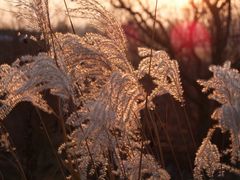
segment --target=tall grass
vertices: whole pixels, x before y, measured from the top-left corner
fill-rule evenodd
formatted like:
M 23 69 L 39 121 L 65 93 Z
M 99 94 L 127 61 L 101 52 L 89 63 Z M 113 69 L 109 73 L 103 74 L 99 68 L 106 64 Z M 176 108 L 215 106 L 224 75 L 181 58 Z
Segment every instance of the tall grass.
M 30 19 L 34 28 L 38 28 L 49 50 L 45 53 L 40 53 L 36 56 L 24 56 L 17 60 L 11 65 L 4 64 L 0 66 L 0 94 L 1 98 L 0 117 L 2 121 L 20 101 L 29 101 L 38 109 L 54 115 L 57 119 L 62 129 L 63 143 L 58 149 L 58 155 L 52 145 L 58 164 L 65 179 L 88 179 L 92 178 L 103 179 L 170 179 L 170 175 L 164 168 L 164 156 L 161 150 L 159 153 L 162 165 L 157 161 L 149 148 L 149 141 L 143 130 L 141 119 L 141 111 L 145 112 L 146 119 L 154 128 L 160 151 L 161 149 L 161 142 L 155 120 L 150 112 L 155 108 L 154 98 L 169 93 L 175 100 L 184 103 L 183 93 L 177 60 L 171 60 L 166 52 L 141 47 L 138 52 L 142 60 L 137 69 L 133 66 L 127 56 L 128 51 L 126 38 L 121 26 L 113 16 L 100 4 L 94 0 L 87 0 L 75 1 L 76 5 L 74 9 L 69 9 L 65 0 L 64 1 L 67 13 L 73 32 L 65 34 L 53 32 L 49 15 L 48 0 L 33 0 L 29 1 L 19 0 L 19 6 L 25 10 L 20 13 L 21 18 Z M 201 178 L 201 170 L 206 169 L 208 176 L 213 176 L 214 172 L 220 168 L 220 156 L 215 146 L 208 141 L 204 141 L 197 154 L 196 165 L 194 172 L 195 178 Z M 97 33 L 87 33 L 83 36 L 79 36 L 75 32 L 71 17 L 86 18 L 97 29 Z M 233 142 L 232 155 L 233 163 L 239 160 L 239 142 L 238 144 L 239 128 L 232 129 L 232 123 L 226 125 L 232 133 Z M 150 92 L 146 92 L 140 81 L 146 77 L 150 77 L 156 87 Z M 11 150 L 6 134 L 2 133 L 0 142 L 7 150 Z M 51 106 L 45 98 L 47 93 L 57 97 L 55 104 L 57 108 Z M 239 118 L 239 91 L 238 86 L 233 92 L 234 97 L 237 92 L 237 114 L 231 122 Z M 208 88 L 218 88 L 219 81 L 214 79 L 213 83 L 216 87 L 202 81 L 199 82 Z M 238 169 L 224 164 L 224 169 L 238 173 Z M 213 153 L 210 159 L 206 157 L 204 147 L 208 147 L 207 151 L 211 150 Z M 209 166 L 205 166 L 207 160 L 213 160 L 215 169 Z M 235 70 L 230 70 L 227 64 L 228 72 L 232 73 L 239 79 L 239 73 Z M 183 179 L 179 164 L 175 157 L 176 163 L 178 167 L 179 179 Z M 174 150 L 166 130 L 167 138 L 174 156 Z M 23 177 L 27 179 L 21 167 L 18 162 Z M 42 120 L 45 133 L 49 134 Z M 225 126 L 227 121 L 222 121 Z M 48 136 L 50 143 L 52 139 Z M 223 89 L 225 84 L 222 84 Z

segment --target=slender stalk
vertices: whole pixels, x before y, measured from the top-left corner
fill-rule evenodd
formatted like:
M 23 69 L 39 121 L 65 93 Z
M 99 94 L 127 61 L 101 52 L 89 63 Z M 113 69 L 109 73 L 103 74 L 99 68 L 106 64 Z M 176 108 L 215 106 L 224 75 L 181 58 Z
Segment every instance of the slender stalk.
M 194 137 L 192 129 L 188 115 L 186 111 L 186 107 L 184 106 L 183 108 L 184 114 L 187 124 L 187 126 L 189 130 L 190 134 L 193 144 L 194 150 L 198 149 L 197 148 L 196 142 Z
M 96 174 L 98 178 L 98 175 L 94 160 L 91 152 L 90 149 L 88 142 L 88 139 L 86 138 L 84 139 L 86 147 L 92 163 L 96 173 Z M 71 97 L 70 100 L 71 104 L 72 102 L 73 108 L 73 112 L 77 112 L 77 109 L 76 105 L 73 103 L 73 97 Z M 83 134 L 84 134 L 84 131 L 82 126 L 80 123 L 79 127 L 80 125 L 80 129 Z M 78 114 L 79 113 L 76 113 L 76 115 L 79 119 L 80 118 Z M 80 90 L 80 94 L 83 95 L 81 91 Z M 63 122 L 64 127 L 65 129 L 65 126 Z
M 9 158 L 4 156 L 3 154 L 1 157 L 0 155 L 0 158 L 2 158 L 8 162 L 15 168 L 18 170 L 19 167 L 18 166 L 14 161 Z M 5 179 L 0 179 L 3 180 Z M 1 173 L 1 169 L 0 171 Z M 22 175 L 22 174 L 21 173 L 21 175 Z
M 144 132 L 143 129 L 143 127 L 140 126 L 143 124 L 139 124 L 141 123 L 137 120 L 137 117 L 135 113 L 134 114 L 135 118 L 134 119 L 135 123 L 139 126 L 137 127 L 140 127 L 142 128 L 139 128 L 142 136 L 142 138 L 147 139 L 148 139 L 148 138 Z M 150 148 L 146 147 L 147 151 L 151 154 L 152 154 L 156 155 L 159 160 L 161 158 L 158 156 L 158 152 L 155 151 L 154 153 L 152 149 L 156 149 L 154 148 Z M 148 129 L 149 132 L 151 132 L 151 131 L 150 126 L 146 125 Z M 152 134 L 153 133 L 149 133 L 151 134 L 151 137 L 150 137 L 153 141 L 154 138 Z M 129 143 L 130 145 L 130 142 Z
M 153 28 L 151 40 L 153 43 L 154 40 L 156 28 L 156 18 L 157 12 L 158 0 L 156 0 L 155 8 L 154 17 Z M 148 74 L 151 76 L 151 65 L 153 52 L 153 48 L 151 47 L 150 55 L 149 70 Z
M 158 4 L 158 0 L 156 0 L 155 9 L 155 16 L 153 24 L 152 40 L 152 42 L 153 42 L 155 34 L 156 19 L 157 9 Z M 139 175 L 138 179 L 140 180 L 141 176 L 142 156 L 143 140 L 142 141 L 140 158 L 139 167 L 139 172 L 138 177 Z M 149 76 L 151 73 L 151 65 L 153 50 L 151 46 L 150 64 L 149 62 Z M 146 97 L 146 101 L 144 102 L 146 102 L 145 107 L 147 110 L 148 104 L 147 106 L 148 101 L 148 97 L 149 95 L 147 92 Z
M 64 0 L 64 4 L 66 9 L 67 14 L 72 30 L 73 34 L 76 34 L 74 26 L 72 20 L 70 16 L 69 10 L 67 5 L 66 0 Z
M 16 154 L 13 150 L 14 149 L 10 148 L 10 152 L 15 159 L 21 173 L 24 180 L 27 180 L 27 178 L 24 171 L 19 159 L 18 158 Z
M 63 116 L 61 104 L 61 100 L 59 96 L 58 99 L 58 107 L 59 119 L 63 134 L 63 139 L 66 144 L 68 140 L 67 137 L 67 133 L 65 125 L 64 117 Z M 70 165 L 72 175 L 77 179 L 80 179 L 80 177 L 75 173 L 74 168 L 72 162 L 72 161 L 68 155 L 67 157 L 68 161 Z
M 59 68 L 59 66 L 57 62 L 57 57 L 55 45 L 54 40 L 54 34 L 53 36 L 54 32 L 51 25 L 51 21 L 49 13 L 49 5 L 47 0 L 45 3 L 45 5 L 47 16 L 47 23 L 48 23 L 47 25 L 50 31 L 50 35 L 52 43 L 53 51 L 54 59 L 56 60 L 56 64 Z
M 10 153 L 14 158 L 17 164 L 18 168 L 18 170 L 19 170 L 21 174 L 23 179 L 26 180 L 27 180 L 27 178 L 25 174 L 24 170 L 21 163 L 19 159 L 14 151 L 15 148 L 14 148 L 12 139 L 11 138 L 9 134 L 9 138 L 8 136 L 10 143 L 9 141 L 10 145 L 9 150 Z M 0 120 L 0 128 L 1 126 L 6 133 L 8 132 L 6 128 L 2 122 Z
M 142 150 L 143 152 L 143 148 L 144 142 L 143 144 L 143 140 L 142 138 L 141 145 L 141 149 L 140 158 L 139 167 L 138 176 L 138 180 L 141 180 L 141 173 L 142 159 L 143 155 Z
M 187 150 L 186 154 L 188 159 L 190 170 L 191 172 L 193 168 L 192 166 L 191 159 L 191 158 L 188 152 L 188 148 L 189 148 L 185 137 L 183 132 L 181 131 L 182 127 L 181 129 L 180 119 L 178 115 L 177 118 L 177 125 L 179 129 L 180 135 L 185 146 L 186 146 Z M 175 105 L 174 102 L 173 98 L 171 97 L 172 106 L 173 106 L 175 114 L 177 114 L 177 110 Z
M 57 154 L 51 139 L 46 126 L 42 118 L 40 111 L 36 108 L 35 109 L 38 115 L 42 125 L 47 138 L 51 147 L 56 160 L 57 160 L 58 165 L 60 169 L 61 173 L 64 178 L 65 180 L 66 178 L 66 177 L 62 167 L 62 164 L 59 158 L 58 154 Z
M 123 174 L 125 177 L 126 179 L 127 177 L 124 165 L 122 159 L 120 158 L 119 157 L 115 151 L 116 156 L 118 159 L 118 160 L 120 163 L 122 167 L 120 167 L 122 172 L 123 172 Z M 116 145 L 118 149 L 120 149 L 118 141 L 116 135 L 114 135 L 116 141 Z
M 156 121 L 155 120 L 152 116 L 148 109 L 147 110 L 148 115 L 153 127 L 155 135 L 157 138 L 157 144 L 160 151 L 160 158 L 163 168 L 165 168 L 165 165 L 163 152 L 161 142 L 159 135 L 160 134 L 158 130 Z M 161 121 L 161 119 L 157 119 L 160 121 Z
M 172 153 L 175 163 L 177 167 L 178 173 L 180 177 L 181 180 L 183 180 L 183 176 L 181 171 L 179 163 L 177 159 L 176 154 L 174 150 L 174 148 L 170 137 L 168 133 L 164 127 L 164 124 L 163 126 L 162 121 L 159 121 L 165 135 L 166 135 L 167 140 L 169 145 L 170 145 L 170 149 Z M 159 120 L 160 120 L 160 118 L 158 114 L 156 112 L 156 117 L 157 115 Z

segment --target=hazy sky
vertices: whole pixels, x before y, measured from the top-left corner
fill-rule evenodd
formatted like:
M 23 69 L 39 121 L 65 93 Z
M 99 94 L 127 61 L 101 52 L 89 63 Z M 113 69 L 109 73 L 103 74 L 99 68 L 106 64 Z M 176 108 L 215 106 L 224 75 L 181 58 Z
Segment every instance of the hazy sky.
M 17 12 L 17 9 L 14 7 L 13 2 L 16 0 L 0 0 L 0 28 L 6 28 L 10 27 L 11 28 L 15 28 L 17 29 L 25 26 L 23 22 L 19 22 L 19 20 L 17 20 L 15 14 L 12 12 Z M 62 16 L 64 13 L 64 8 L 63 0 L 49 0 L 51 9 L 58 10 L 58 13 L 54 12 L 51 16 L 51 17 L 53 20 L 54 21 L 59 20 L 57 21 L 62 21 L 64 17 Z M 105 3 L 108 1 L 106 0 L 99 0 L 103 2 L 104 6 L 107 6 L 109 9 L 109 4 Z M 66 0 L 68 1 L 70 0 Z
M 17 10 L 11 3 L 15 1 L 16 0 L 0 0 L 0 28 L 13 28 L 18 29 L 25 26 L 23 22 L 19 22 L 16 18 L 13 12 L 17 12 Z M 64 21 L 64 16 L 61 16 L 64 14 L 63 5 L 64 7 L 63 0 L 49 0 L 50 4 L 50 7 L 52 7 L 52 9 L 57 9 L 57 14 L 56 11 L 51 16 L 51 18 L 53 22 L 62 21 Z M 167 7 L 171 7 L 172 10 L 177 7 L 177 8 L 181 7 L 189 1 L 190 0 L 163 0 L 159 1 L 159 6 L 161 6 L 165 7 L 164 10 Z M 155 7 L 155 1 L 157 0 L 141 0 L 146 3 L 151 7 Z M 106 8 L 110 8 L 109 3 L 108 5 L 109 0 L 100 0 Z M 131 3 L 134 4 L 134 0 L 131 1 Z
M 25 27 L 25 24 L 16 19 L 14 13 L 11 13 L 13 12 L 17 12 L 17 10 L 13 5 L 12 7 L 11 2 L 17 1 L 15 0 L 0 0 L 0 28 L 9 28 L 7 27 L 18 29 L 22 27 Z M 183 11 L 182 11 L 185 5 L 188 4 L 189 0 L 159 0 L 158 3 L 159 1 L 158 9 L 159 7 L 158 14 L 162 17 L 169 17 L 169 15 L 172 17 L 178 17 L 183 16 Z M 63 0 L 49 0 L 51 9 L 54 13 L 51 14 L 51 18 L 53 23 L 55 23 L 58 21 L 64 21 L 64 7 Z M 154 8 L 156 0 L 143 0 L 141 1 L 149 6 L 149 7 Z M 111 0 L 100 0 L 107 9 L 111 9 L 108 3 Z M 127 1 L 133 5 L 134 5 L 135 0 L 125 0 Z M 134 9 L 138 9 L 137 5 Z M 240 0 L 234 0 L 238 2 L 240 1 Z M 122 13 L 121 15 L 118 17 L 122 17 Z M 197 1 L 202 1 L 200 0 L 194 0 Z M 58 11 L 54 11 L 54 9 L 56 10 Z M 81 23 L 77 23 L 77 25 L 79 24 Z M 69 1 L 71 0 L 66 0 Z

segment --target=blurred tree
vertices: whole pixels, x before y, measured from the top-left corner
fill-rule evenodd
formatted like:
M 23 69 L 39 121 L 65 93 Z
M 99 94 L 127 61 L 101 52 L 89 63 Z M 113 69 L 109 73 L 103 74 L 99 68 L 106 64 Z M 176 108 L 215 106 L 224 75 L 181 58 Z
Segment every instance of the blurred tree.
M 239 13 L 237 13 L 238 5 L 237 0 L 189 0 L 189 4 L 182 9 L 183 19 L 180 19 L 173 14 L 165 14 L 165 18 L 161 13 L 156 19 L 156 30 L 154 34 L 154 40 L 152 40 L 152 30 L 154 19 L 154 9 L 144 3 L 145 1 L 141 0 L 137 0 L 132 3 L 130 1 L 122 0 L 111 0 L 111 4 L 116 8 L 126 11 L 130 16 L 132 25 L 134 23 L 137 28 L 137 31 L 141 32 L 142 38 L 137 40 L 142 42 L 146 46 L 151 47 L 155 49 L 160 49 L 165 48 L 174 58 L 176 55 L 173 49 L 173 43 L 171 43 L 171 30 L 175 28 L 176 24 L 178 27 L 180 23 L 193 22 L 196 24 L 200 24 L 206 28 L 210 35 L 211 41 L 211 55 L 210 59 L 211 63 L 216 64 L 222 64 L 227 55 L 225 51 L 226 51 L 230 38 L 234 36 L 239 35 Z M 162 10 L 160 6 L 159 11 Z

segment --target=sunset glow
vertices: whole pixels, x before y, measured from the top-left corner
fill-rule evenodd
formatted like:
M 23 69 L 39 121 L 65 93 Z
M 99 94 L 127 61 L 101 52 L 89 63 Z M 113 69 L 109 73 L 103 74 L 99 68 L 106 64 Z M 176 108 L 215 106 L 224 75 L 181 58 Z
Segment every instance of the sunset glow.
M 163 1 L 159 1 L 160 6 L 161 5 L 163 5 L 173 8 L 171 7 L 175 8 L 173 7 L 178 8 L 183 8 L 187 6 L 189 2 L 189 0 L 167 0 Z M 157 0 L 150 0 L 154 2 Z
M 170 15 L 174 18 L 180 18 L 180 19 L 185 16 L 183 12 L 185 8 L 189 5 L 189 0 L 158 0 L 158 12 L 159 16 L 163 17 L 167 17 Z M 16 21 L 16 16 L 10 11 L 14 12 L 18 11 L 12 6 L 11 7 L 11 3 L 7 2 L 4 0 L 0 0 L 1 6 L 0 10 L 0 14 L 2 17 L 0 21 L 0 28 L 5 27 L 9 27 L 19 29 L 23 25 L 24 27 L 24 24 L 19 24 L 17 20 Z M 53 22 L 57 23 L 60 19 L 60 21 L 65 18 L 60 14 L 64 14 L 63 12 L 64 6 L 63 1 L 53 0 L 50 1 L 50 8 L 53 7 L 51 8 L 55 10 L 57 9 L 60 13 L 53 15 L 52 16 L 52 22 Z M 142 3 L 149 7 L 153 10 L 154 9 L 156 4 L 156 0 L 141 0 Z M 109 1 L 104 0 L 100 0 L 100 1 L 107 9 L 111 9 L 111 7 L 109 3 Z M 132 1 L 132 5 L 137 7 L 134 8 L 138 11 L 142 8 L 138 9 L 138 3 L 133 3 Z
M 188 16 L 188 18 L 190 18 L 189 15 L 190 14 L 186 15 L 185 13 L 188 13 L 188 8 L 189 9 L 191 5 L 190 4 L 190 0 L 158 0 L 158 12 L 157 12 L 159 16 L 163 18 L 167 18 L 170 16 L 175 19 L 181 19 L 186 18 L 186 16 Z M 156 0 L 152 0 L 148 2 L 146 1 L 152 9 L 154 8 L 156 4 Z M 194 0 L 195 3 L 198 3 L 202 0 Z

